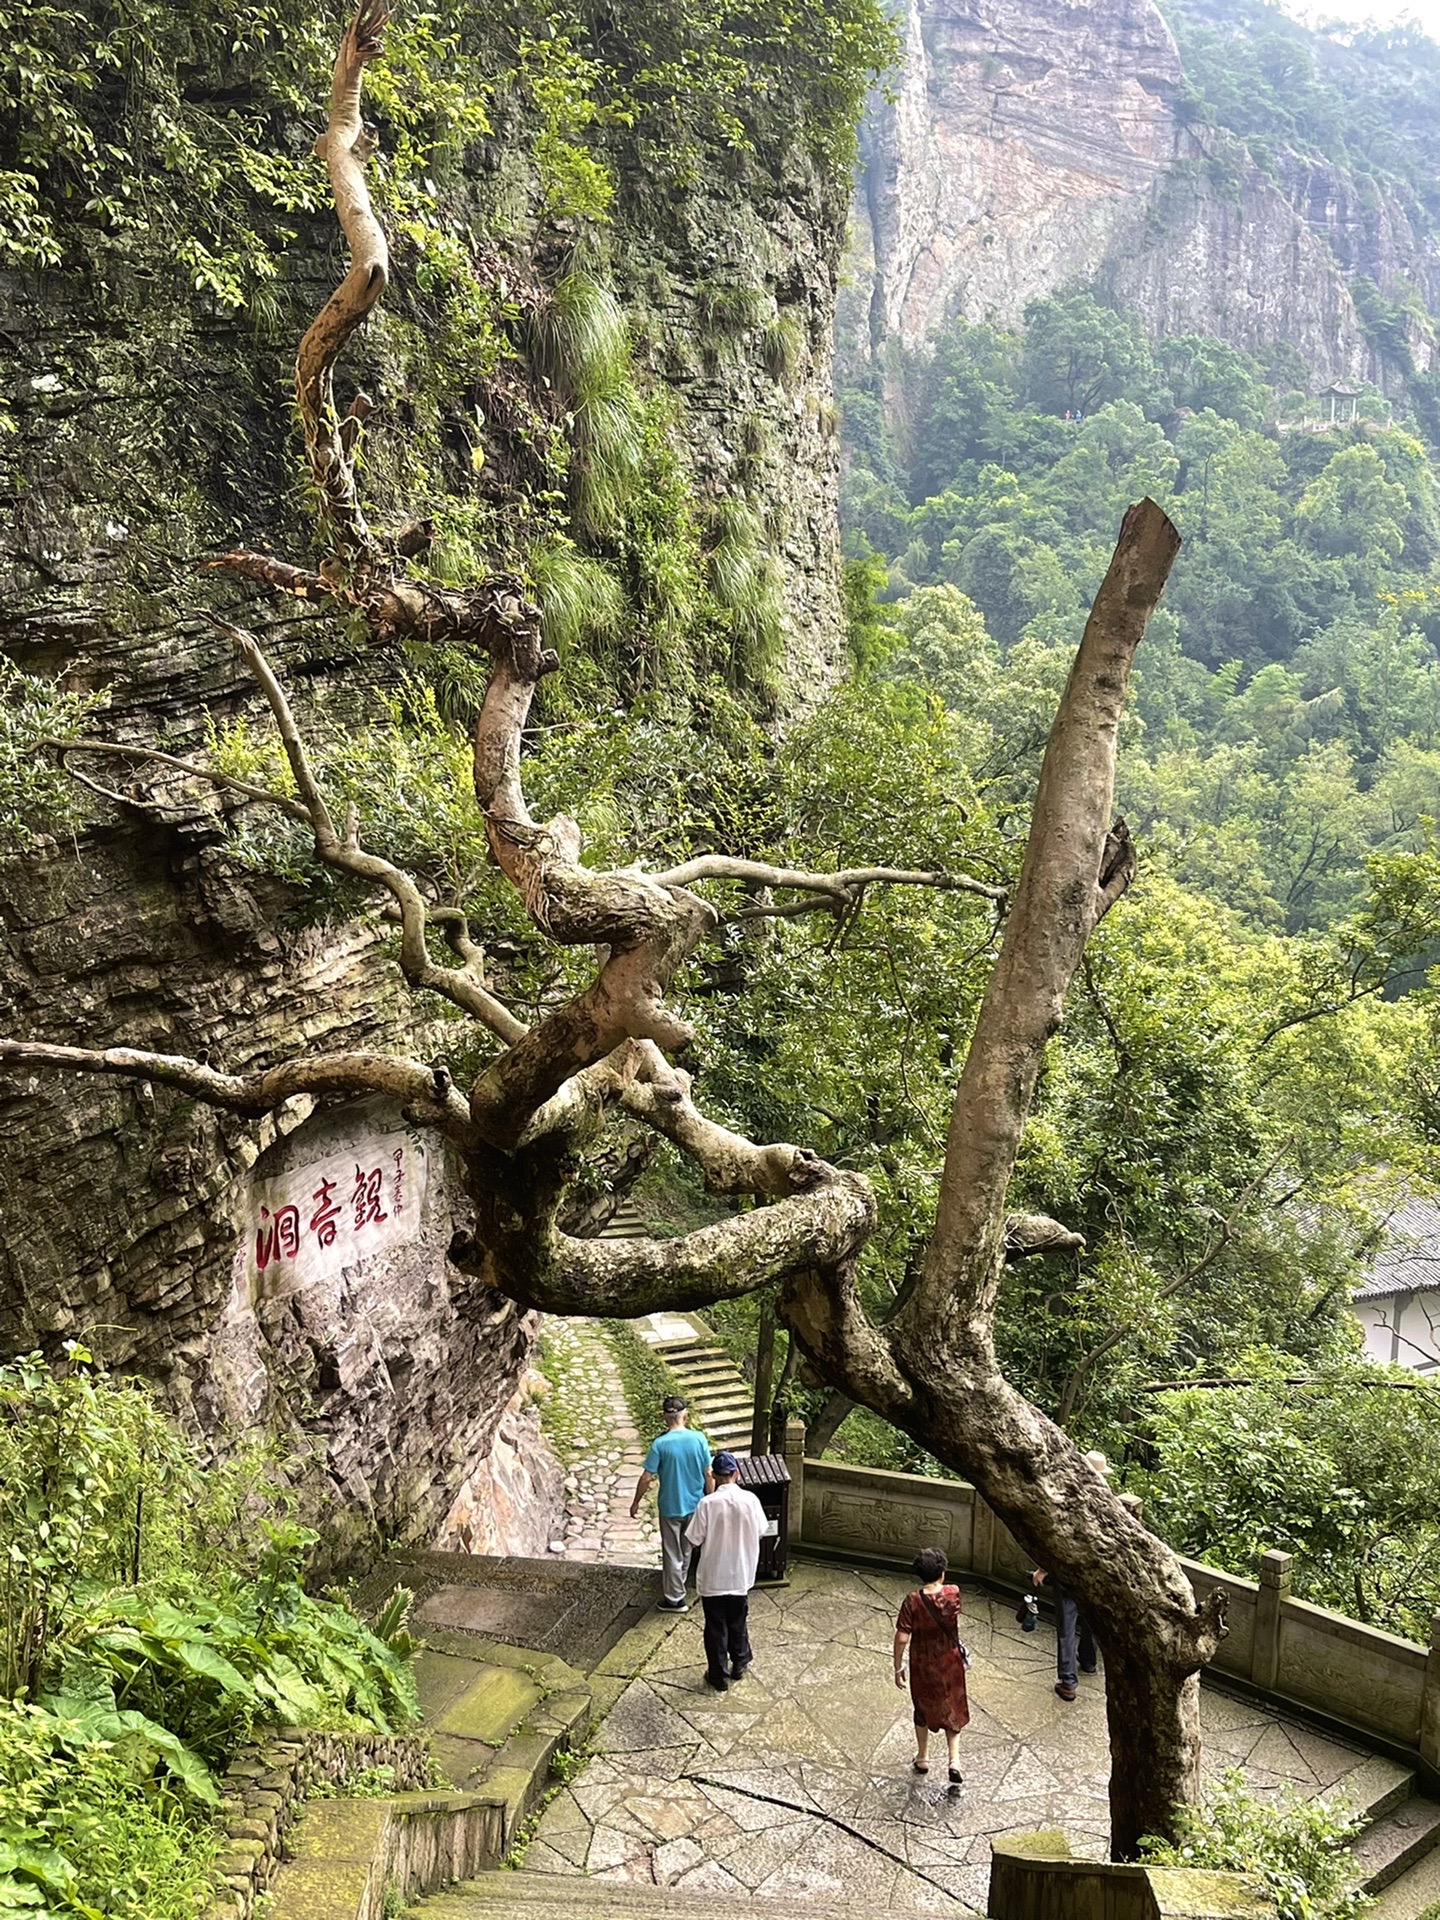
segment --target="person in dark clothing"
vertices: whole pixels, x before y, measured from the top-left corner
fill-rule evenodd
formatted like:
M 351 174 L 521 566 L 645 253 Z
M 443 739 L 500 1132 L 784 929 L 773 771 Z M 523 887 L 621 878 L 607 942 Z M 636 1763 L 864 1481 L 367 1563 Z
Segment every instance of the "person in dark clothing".
M 932 1731 L 944 1731 L 947 1743 L 950 1784 L 957 1786 L 963 1781 L 958 1765 L 958 1736 L 969 1721 L 965 1652 L 959 1640 L 958 1622 L 962 1609 L 959 1587 L 945 1584 L 946 1556 L 939 1548 L 925 1548 L 918 1553 L 912 1569 L 921 1577 L 921 1587 L 905 1597 L 898 1616 L 894 1644 L 894 1684 L 903 1689 L 906 1679 L 904 1660 L 908 1648 L 910 1656 L 909 1680 L 917 1747 L 913 1768 L 918 1773 L 927 1773 L 929 1737 Z
M 1080 1613 L 1078 1600 L 1057 1580 L 1048 1580 L 1056 1603 L 1057 1661 L 1057 1677 L 1055 1691 L 1063 1701 L 1072 1702 L 1078 1697 L 1078 1679 L 1080 1674 L 1095 1674 L 1099 1658 L 1090 1625 Z M 1036 1569 L 1032 1576 L 1037 1584 L 1045 1583 L 1048 1577 L 1043 1570 Z
M 1078 1696 L 1078 1681 L 1081 1674 L 1095 1674 L 1098 1664 L 1097 1648 L 1090 1625 L 1081 1614 L 1078 1601 L 1062 1583 L 1036 1568 L 1031 1578 L 1037 1586 L 1048 1583 L 1056 1601 L 1057 1679 L 1054 1690 L 1063 1701 L 1074 1702 Z M 1102 1478 L 1108 1480 L 1113 1471 L 1104 1452 L 1095 1450 L 1085 1454 L 1084 1459 Z

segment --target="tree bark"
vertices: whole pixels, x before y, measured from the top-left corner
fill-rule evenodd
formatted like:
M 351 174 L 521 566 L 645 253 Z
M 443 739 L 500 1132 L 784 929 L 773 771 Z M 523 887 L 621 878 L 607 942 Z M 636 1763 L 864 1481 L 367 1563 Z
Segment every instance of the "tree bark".
M 773 1290 L 767 1289 L 760 1295 L 751 1441 L 752 1456 L 767 1452 L 771 1422 L 776 1334 L 776 1308 Z

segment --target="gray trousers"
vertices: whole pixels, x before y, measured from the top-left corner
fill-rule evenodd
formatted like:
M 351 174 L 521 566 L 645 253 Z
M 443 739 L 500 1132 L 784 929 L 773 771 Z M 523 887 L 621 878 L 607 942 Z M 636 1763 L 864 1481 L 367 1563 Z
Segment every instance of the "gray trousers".
M 662 1551 L 662 1582 L 664 1599 L 678 1601 L 685 1599 L 687 1577 L 695 1549 L 686 1546 L 683 1539 L 684 1532 L 693 1514 L 681 1516 L 659 1516 Z
M 1097 1650 L 1089 1624 L 1080 1613 L 1078 1600 L 1056 1581 L 1057 1676 L 1059 1683 L 1073 1689 L 1077 1687 L 1079 1673 L 1094 1673 L 1097 1665 Z

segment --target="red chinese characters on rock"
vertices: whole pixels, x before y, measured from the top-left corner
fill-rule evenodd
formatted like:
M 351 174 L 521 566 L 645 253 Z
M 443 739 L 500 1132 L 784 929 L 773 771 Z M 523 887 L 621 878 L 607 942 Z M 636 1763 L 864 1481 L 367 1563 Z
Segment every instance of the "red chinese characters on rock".
M 355 1169 L 355 1182 L 352 1198 L 354 1209 L 354 1227 L 357 1234 L 370 1225 L 378 1225 L 390 1216 L 381 1207 L 383 1169 L 378 1167 L 366 1172 L 358 1163 Z
M 405 1206 L 407 1174 L 403 1145 L 388 1155 L 390 1165 L 366 1166 L 355 1162 L 348 1209 L 339 1199 L 343 1174 L 321 1173 L 305 1204 L 295 1204 L 282 1194 L 272 1206 L 260 1205 L 254 1245 L 255 1268 L 261 1272 L 297 1259 L 307 1237 L 316 1248 L 329 1251 L 342 1238 L 359 1244 L 343 1247 L 340 1258 L 362 1257 L 367 1243 L 390 1221 L 397 1221 Z M 391 1190 L 386 1193 L 386 1172 Z
M 268 1208 L 261 1206 L 261 1222 L 256 1235 L 256 1266 L 262 1271 L 268 1266 L 296 1257 L 300 1248 L 300 1217 L 297 1207 L 287 1204 L 278 1208 L 273 1215 Z
M 323 1177 L 320 1184 L 311 1197 L 317 1204 L 309 1224 L 318 1244 L 325 1249 L 334 1243 L 336 1236 L 336 1223 L 342 1209 L 331 1198 L 337 1190 L 337 1183 Z

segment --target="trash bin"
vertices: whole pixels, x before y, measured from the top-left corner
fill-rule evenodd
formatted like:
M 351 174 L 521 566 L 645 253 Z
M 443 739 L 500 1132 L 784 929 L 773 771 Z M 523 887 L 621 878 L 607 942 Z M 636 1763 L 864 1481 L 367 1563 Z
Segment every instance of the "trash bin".
M 785 1582 L 788 1554 L 788 1513 L 791 1477 L 782 1454 L 739 1457 L 737 1484 L 756 1495 L 765 1513 L 767 1524 L 760 1545 L 757 1584 Z

